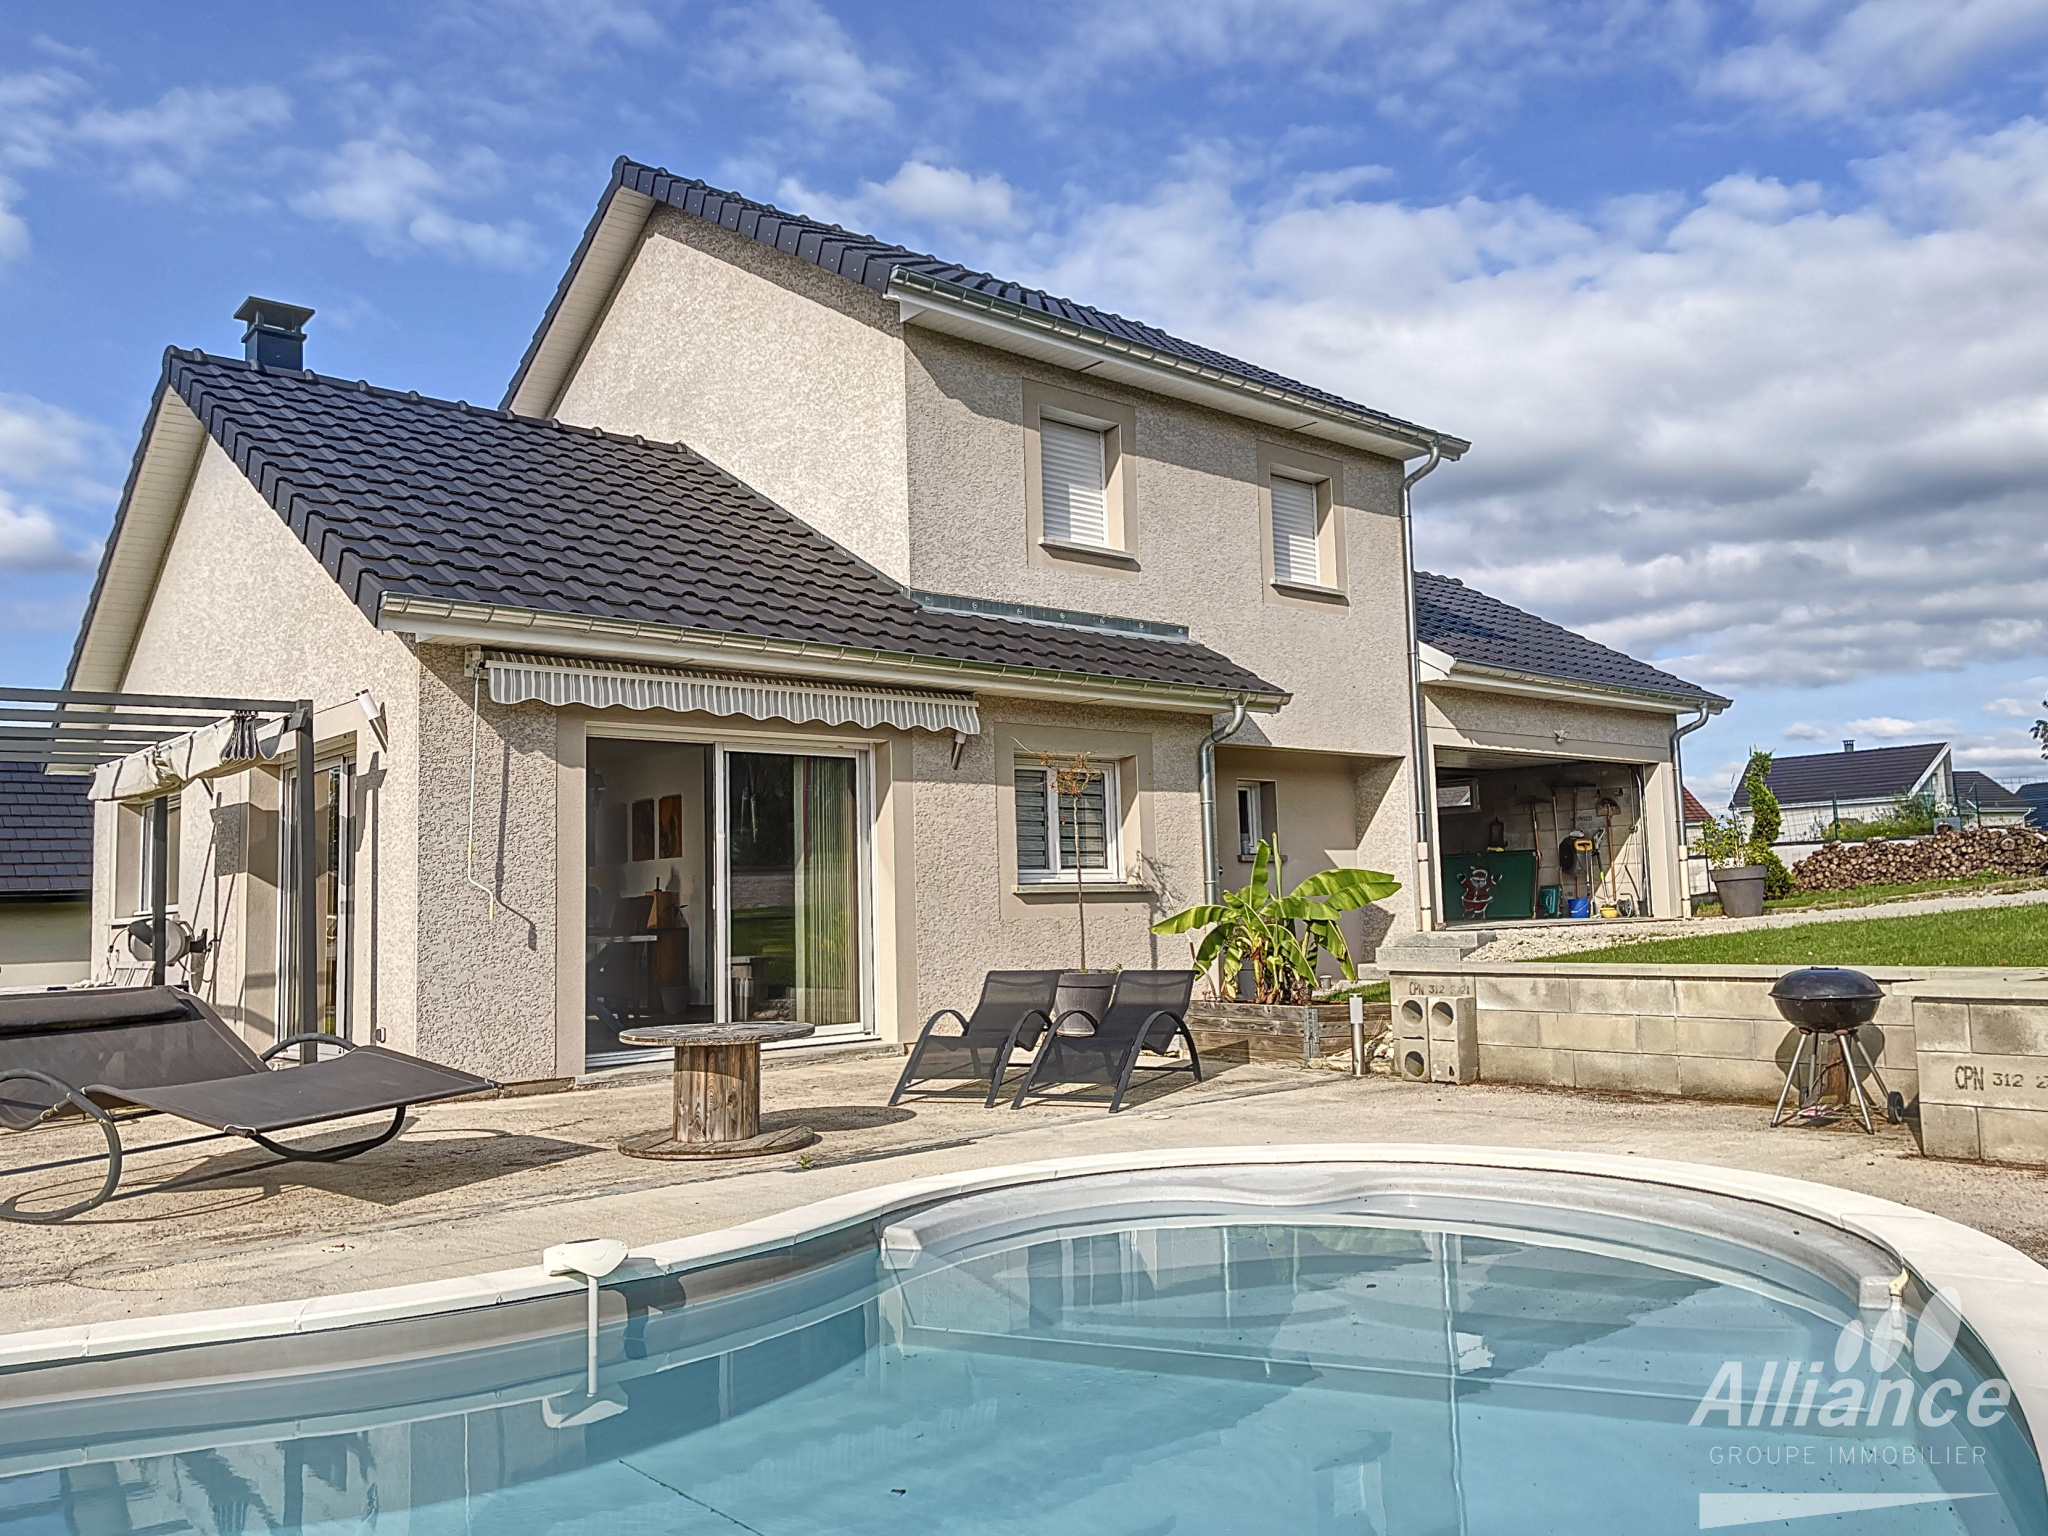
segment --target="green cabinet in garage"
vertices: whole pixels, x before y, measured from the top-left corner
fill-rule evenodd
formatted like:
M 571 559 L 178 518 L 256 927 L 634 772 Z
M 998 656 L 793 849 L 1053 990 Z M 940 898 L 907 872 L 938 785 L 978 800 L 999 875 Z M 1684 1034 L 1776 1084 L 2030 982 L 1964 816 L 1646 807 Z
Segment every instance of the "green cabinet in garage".
M 1533 918 L 1537 870 L 1536 854 L 1529 850 L 1507 850 L 1475 854 L 1445 854 L 1442 861 L 1444 886 L 1441 909 L 1450 922 L 1496 921 Z

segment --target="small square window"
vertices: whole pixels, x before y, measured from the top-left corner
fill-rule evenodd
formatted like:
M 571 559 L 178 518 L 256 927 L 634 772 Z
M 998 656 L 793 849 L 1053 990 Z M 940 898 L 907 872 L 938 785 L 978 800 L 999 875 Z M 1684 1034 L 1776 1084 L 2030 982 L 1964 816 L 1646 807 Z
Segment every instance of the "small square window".
M 1021 883 L 1073 882 L 1077 866 L 1083 882 L 1116 882 L 1122 879 L 1118 828 L 1121 810 L 1115 763 L 1093 764 L 1091 776 L 1078 795 L 1059 793 L 1055 769 L 1033 762 L 1020 761 L 1015 769 L 1016 827 L 1019 878 Z

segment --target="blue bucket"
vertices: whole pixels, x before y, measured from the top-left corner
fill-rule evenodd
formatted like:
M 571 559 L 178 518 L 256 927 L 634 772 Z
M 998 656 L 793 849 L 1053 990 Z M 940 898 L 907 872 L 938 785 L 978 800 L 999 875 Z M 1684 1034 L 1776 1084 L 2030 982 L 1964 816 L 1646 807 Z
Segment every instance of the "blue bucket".
M 1590 898 L 1571 898 L 1568 903 L 1568 916 L 1573 919 L 1583 919 L 1590 918 L 1592 914 L 1592 904 Z

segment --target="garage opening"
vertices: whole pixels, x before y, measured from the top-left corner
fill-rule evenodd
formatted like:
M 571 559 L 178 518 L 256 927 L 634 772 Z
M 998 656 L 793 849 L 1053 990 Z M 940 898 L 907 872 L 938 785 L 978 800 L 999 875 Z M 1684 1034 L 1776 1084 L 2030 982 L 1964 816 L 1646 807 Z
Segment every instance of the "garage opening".
M 1439 750 L 1435 766 L 1438 845 L 1442 887 L 1440 910 L 1450 924 L 1549 920 L 1596 916 L 1652 916 L 1649 844 L 1642 815 L 1650 765 L 1590 760 L 1555 760 L 1515 754 Z

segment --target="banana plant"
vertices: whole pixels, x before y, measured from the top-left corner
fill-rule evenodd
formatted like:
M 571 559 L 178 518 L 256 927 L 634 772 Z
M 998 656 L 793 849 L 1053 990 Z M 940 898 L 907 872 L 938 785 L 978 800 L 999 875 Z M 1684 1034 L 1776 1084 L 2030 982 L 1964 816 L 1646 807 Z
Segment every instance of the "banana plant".
M 1356 967 L 1341 932 L 1340 916 L 1390 896 L 1401 888 L 1401 882 L 1380 871 L 1340 868 L 1310 876 L 1284 895 L 1274 893 L 1270 876 L 1278 864 L 1277 851 L 1270 841 L 1258 844 L 1248 885 L 1226 894 L 1221 902 L 1194 905 L 1153 925 L 1153 932 L 1166 935 L 1208 930 L 1193 952 L 1197 967 L 1205 971 L 1220 961 L 1223 992 L 1234 999 L 1239 975 L 1250 968 L 1257 1003 L 1306 1002 L 1316 987 L 1318 955 L 1327 955 L 1337 962 L 1346 980 L 1356 980 Z

